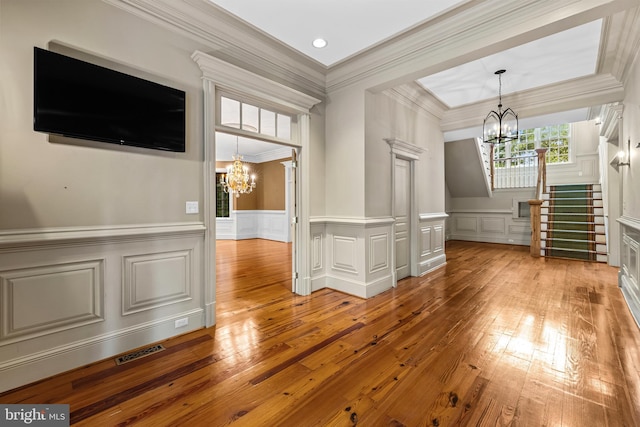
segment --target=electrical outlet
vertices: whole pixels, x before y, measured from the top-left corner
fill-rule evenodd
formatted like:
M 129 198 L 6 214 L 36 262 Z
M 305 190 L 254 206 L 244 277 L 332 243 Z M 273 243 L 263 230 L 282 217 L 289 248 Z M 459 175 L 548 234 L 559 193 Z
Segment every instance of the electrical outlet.
M 175 326 L 176 330 L 178 328 L 187 326 L 189 321 L 188 318 L 181 318 L 183 319 L 179 319 L 175 320 Z
M 186 204 L 186 214 L 195 214 L 199 213 L 199 205 L 198 201 L 187 201 Z

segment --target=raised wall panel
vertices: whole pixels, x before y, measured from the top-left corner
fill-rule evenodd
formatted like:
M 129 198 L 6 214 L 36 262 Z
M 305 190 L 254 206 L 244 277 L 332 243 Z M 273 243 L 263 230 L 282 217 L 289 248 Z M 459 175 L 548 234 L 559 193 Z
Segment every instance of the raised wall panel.
M 434 225 L 433 230 L 433 252 L 440 252 L 444 251 L 444 227 L 441 225 Z
M 123 315 L 129 314 L 191 299 L 191 251 L 176 251 L 123 257 Z
M 0 271 L 0 281 L 2 300 L 2 308 L 0 337 L 4 343 L 30 338 L 102 321 L 103 317 L 102 297 L 103 281 L 103 259 L 54 265 L 37 266 L 14 270 Z
M 425 227 L 421 227 L 421 231 L 420 235 L 421 241 L 421 249 L 420 256 L 423 257 L 430 255 L 433 251 L 432 246 L 432 227 L 429 226 Z
M 384 233 L 385 234 L 371 235 L 369 241 L 369 252 L 370 256 L 369 263 L 369 272 L 372 273 L 389 268 L 389 255 L 388 247 L 389 239 L 388 234 Z
M 481 217 L 481 231 L 485 233 L 494 233 L 505 234 L 505 219 L 497 217 Z
M 460 231 L 477 232 L 477 222 L 476 217 L 470 217 L 460 216 L 454 218 L 455 224 L 455 230 Z
M 314 234 L 312 237 L 312 270 L 321 270 L 323 267 L 323 241 L 322 234 Z
M 357 239 L 353 237 L 343 236 L 337 236 L 333 235 L 333 248 L 332 252 L 333 256 L 332 263 L 332 268 L 338 270 L 355 273 L 358 273 L 356 265 L 357 253 Z

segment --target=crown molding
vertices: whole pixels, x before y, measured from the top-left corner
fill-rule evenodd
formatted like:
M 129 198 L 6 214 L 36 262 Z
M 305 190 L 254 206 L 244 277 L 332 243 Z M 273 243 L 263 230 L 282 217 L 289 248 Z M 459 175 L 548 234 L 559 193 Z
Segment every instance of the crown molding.
M 616 48 L 616 60 L 612 72 L 613 75 L 626 85 L 633 64 L 637 57 L 640 50 L 640 7 L 637 7 L 622 15 L 624 16 L 621 32 L 621 39 Z
M 249 69 L 270 79 L 296 88 L 316 97 L 324 98 L 325 92 L 325 79 L 326 67 L 318 62 L 304 55 L 269 35 L 248 24 L 207 0 L 103 0 L 104 2 L 188 37 L 201 43 L 217 56 L 240 67 Z
M 530 90 L 503 96 L 503 104 L 514 109 L 520 119 L 592 106 L 622 101 L 624 97 L 624 86 L 613 76 L 608 74 L 589 76 Z M 481 125 L 488 111 L 495 109 L 498 102 L 498 98 L 493 99 L 448 110 L 444 115 L 441 124 L 441 130 L 445 132 Z
M 448 107 L 435 97 L 417 82 L 409 82 L 384 91 L 383 93 L 392 99 L 409 108 L 413 111 L 421 113 L 425 113 L 437 119 L 441 119 Z
M 192 58 L 200 68 L 203 74 L 203 78 L 211 81 L 221 88 L 233 91 L 240 91 L 249 95 L 254 96 L 284 107 L 295 113 L 308 113 L 311 108 L 321 100 L 252 72 L 197 50 L 192 54 Z
M 555 0 L 515 0 L 507 2 L 499 0 L 477 0 L 468 2 L 433 20 L 427 22 L 329 69 L 327 76 L 327 93 L 361 82 L 374 91 L 379 91 L 469 62 L 503 50 L 637 6 L 637 0 L 577 0 L 559 2 Z M 496 25 L 496 22 L 508 22 L 510 25 Z

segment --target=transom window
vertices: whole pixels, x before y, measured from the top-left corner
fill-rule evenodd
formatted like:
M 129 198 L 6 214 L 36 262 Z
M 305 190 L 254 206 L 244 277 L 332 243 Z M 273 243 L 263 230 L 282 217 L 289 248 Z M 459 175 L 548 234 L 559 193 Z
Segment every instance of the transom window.
M 535 149 L 540 148 L 547 148 L 546 159 L 547 164 L 569 163 L 570 159 L 570 141 L 571 139 L 570 124 L 561 124 L 537 128 L 527 129 L 519 131 L 518 140 L 510 143 L 500 143 L 494 145 L 494 159 L 496 167 L 515 166 L 527 163 L 528 161 L 536 156 Z M 512 159 L 508 162 L 504 161 L 508 158 Z
M 226 97 L 220 96 L 220 124 L 224 126 L 238 129 L 263 135 L 269 137 L 284 140 L 291 140 L 292 130 L 292 120 L 291 116 L 263 108 L 247 103 Z

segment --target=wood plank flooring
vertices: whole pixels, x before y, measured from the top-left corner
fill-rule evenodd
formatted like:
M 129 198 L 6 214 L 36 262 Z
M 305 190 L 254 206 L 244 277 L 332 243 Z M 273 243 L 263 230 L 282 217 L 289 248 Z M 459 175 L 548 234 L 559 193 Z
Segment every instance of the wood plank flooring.
M 446 266 L 424 277 L 404 279 L 397 288 L 367 300 L 324 289 L 306 297 L 291 294 L 290 245 L 276 242 L 253 240 L 217 242 L 217 326 L 164 341 L 165 351 L 119 366 L 109 359 L 0 395 L 0 403 L 70 403 L 72 423 L 79 426 L 464 426 L 640 426 L 640 334 L 617 288 L 617 269 L 599 263 L 530 257 L 527 247 L 449 241 Z

